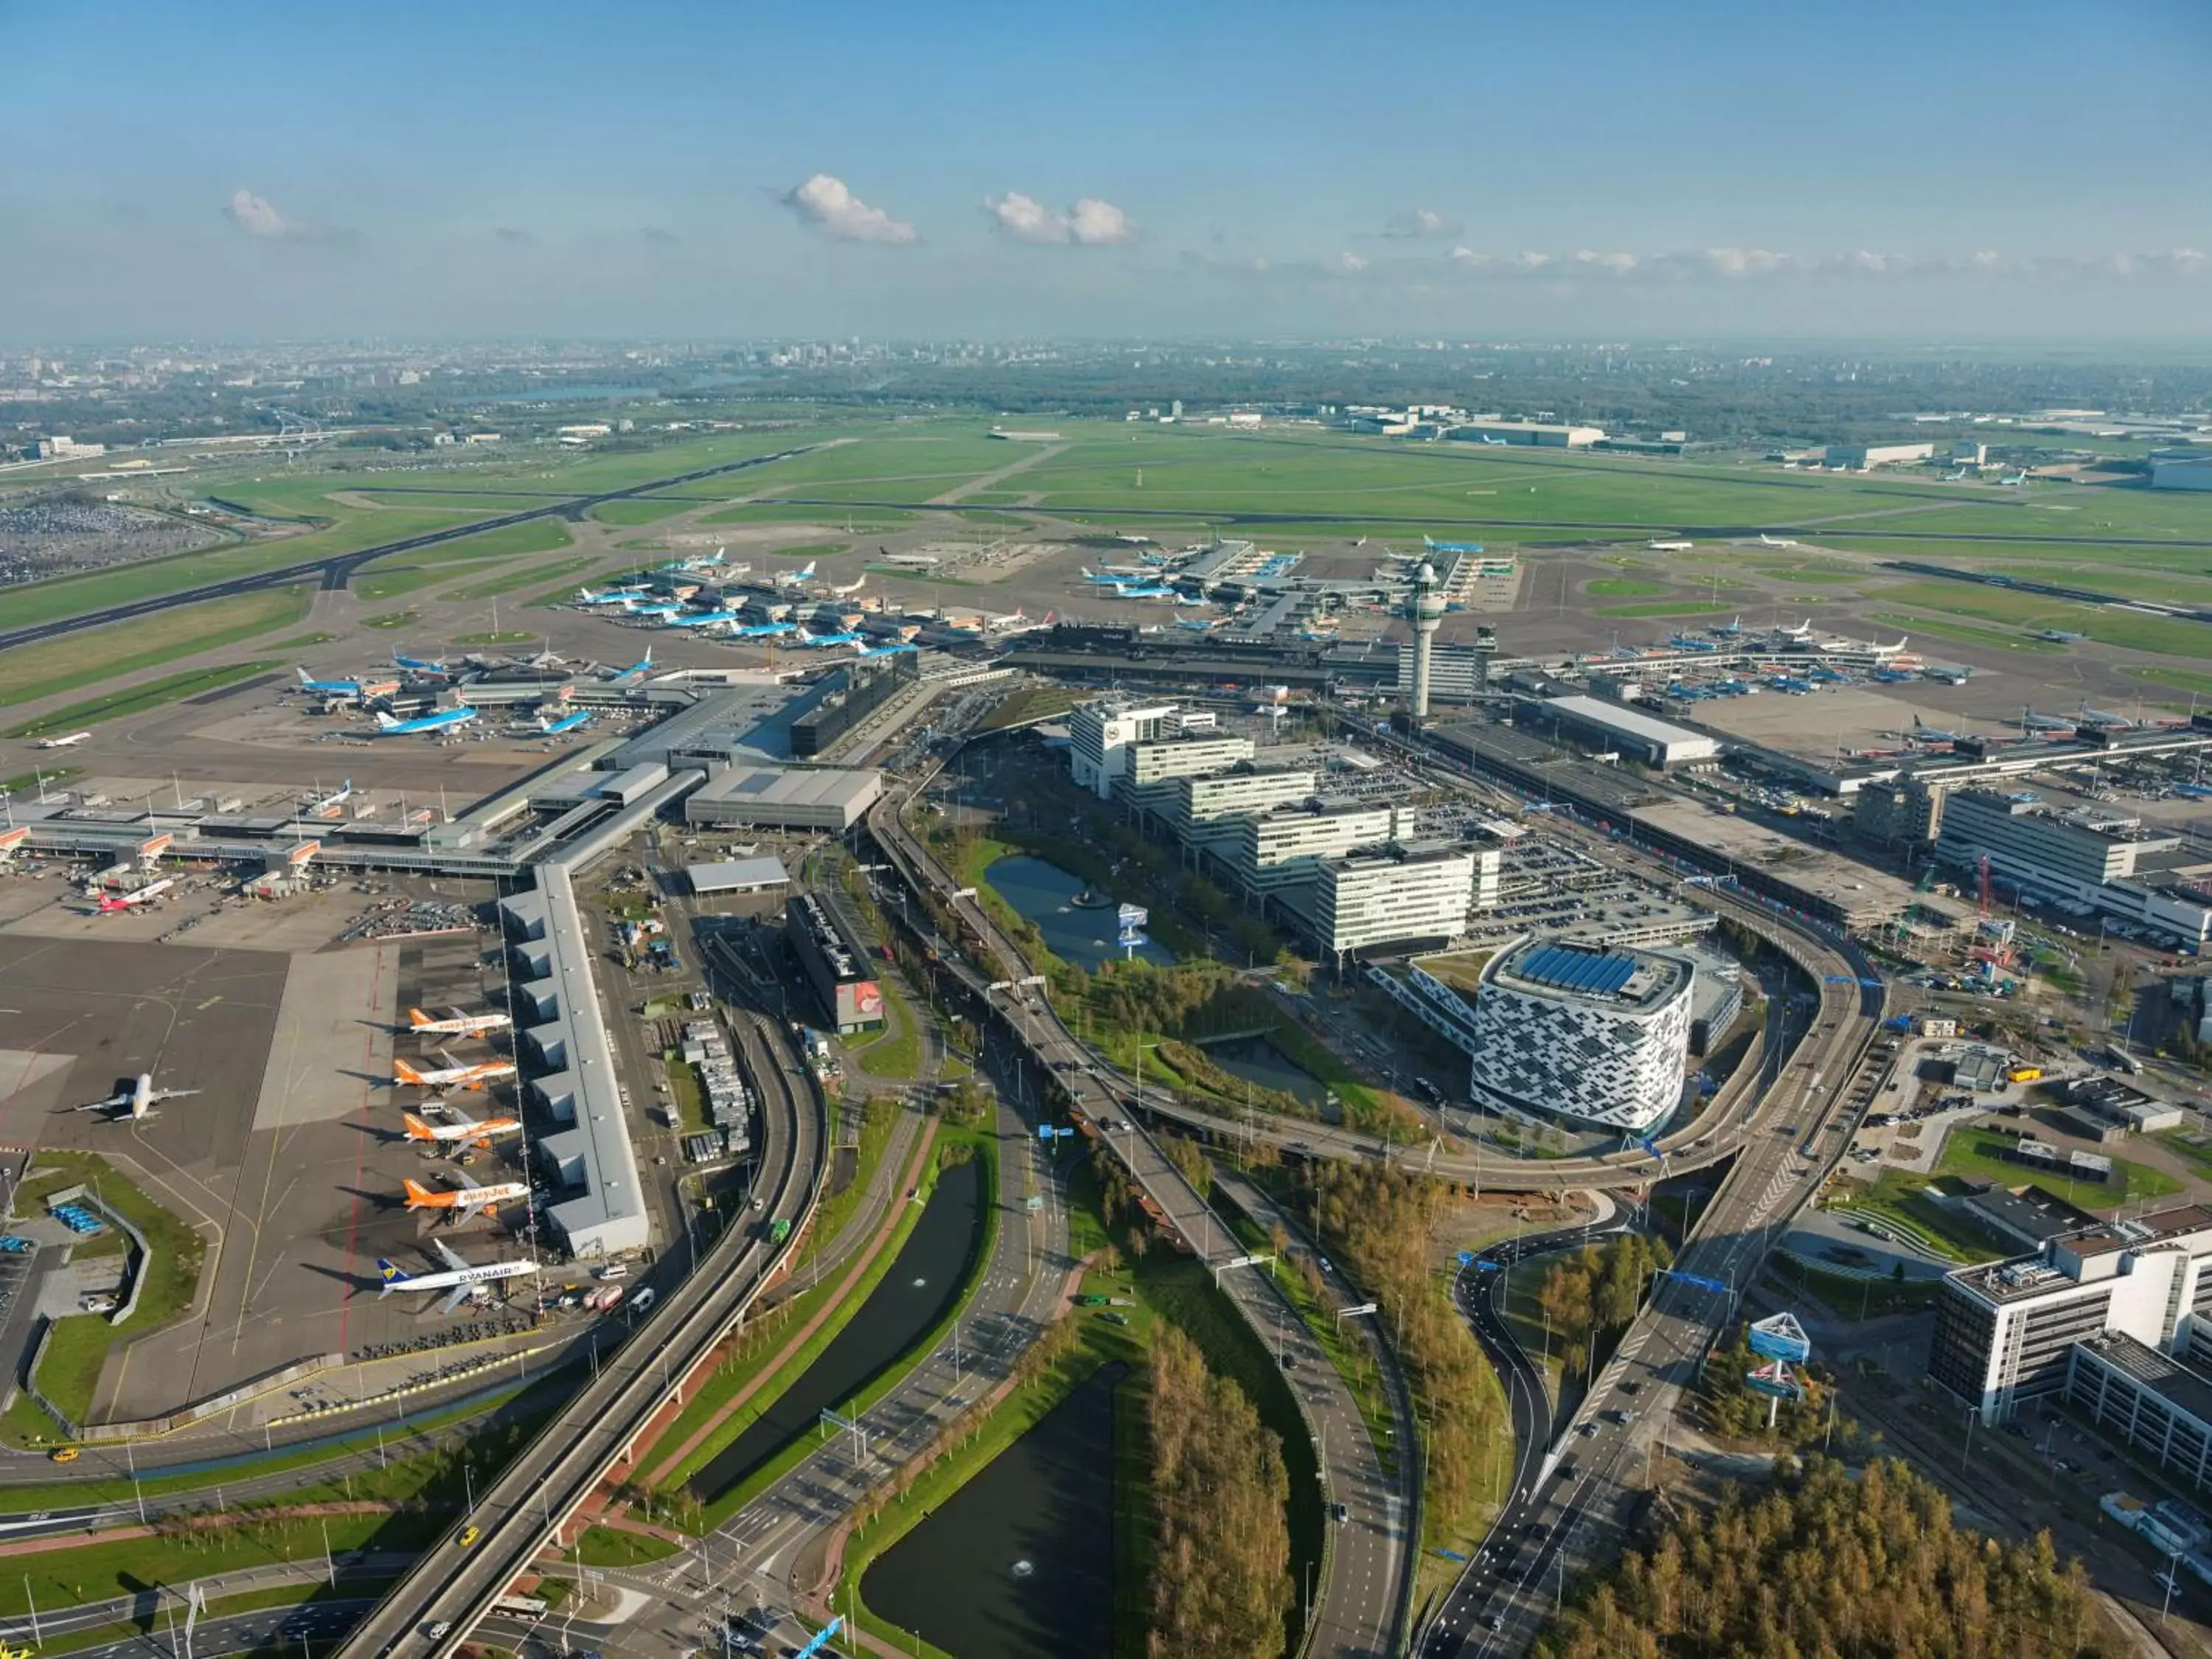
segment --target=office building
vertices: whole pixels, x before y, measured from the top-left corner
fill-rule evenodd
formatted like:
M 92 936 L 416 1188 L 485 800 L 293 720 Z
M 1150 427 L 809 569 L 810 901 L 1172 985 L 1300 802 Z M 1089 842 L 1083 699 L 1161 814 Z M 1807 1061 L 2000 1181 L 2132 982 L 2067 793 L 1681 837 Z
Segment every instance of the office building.
M 1721 748 L 1717 738 L 1613 703 L 1582 695 L 1546 699 L 1539 707 L 1540 717 L 1577 739 L 1658 768 L 1717 760 Z
M 2182 1352 L 2197 1321 L 2212 1310 L 2212 1210 L 2185 1206 L 2130 1220 L 2113 1221 L 2049 1240 L 2033 1255 L 1955 1270 L 1942 1280 L 1929 1374 L 1993 1425 L 2009 1419 L 2021 1402 L 2063 1392 L 2075 1345 L 2117 1332 L 2159 1352 Z
M 1947 793 L 1940 786 L 1911 776 L 1868 781 L 1856 793 L 1851 821 L 1854 831 L 1863 842 L 1892 851 L 1926 847 L 1936 842 L 1941 832 Z
M 1993 874 L 2008 885 L 2087 906 L 2109 916 L 2198 943 L 2212 937 L 2212 897 L 2203 886 L 2209 862 L 2175 834 L 2146 830 L 2138 817 L 2101 805 L 2054 812 L 2031 793 L 2004 793 L 1971 788 L 1953 793 L 1944 807 L 1936 848 L 1937 859 L 1971 872 L 1986 856 Z
M 1079 705 L 1068 716 L 1071 773 L 1074 781 L 1102 799 L 1110 799 L 1129 765 L 1129 749 L 1135 744 L 1158 741 L 1166 732 L 1176 709 L 1173 703 L 1139 703 L 1110 696 Z
M 748 895 L 780 890 L 789 885 L 790 877 L 779 858 L 761 856 L 690 866 L 684 874 L 694 896 Z
M 2124 1443 L 2133 1456 L 2153 1465 L 2169 1476 L 2200 1488 L 2212 1484 L 2212 1382 L 2198 1366 L 2163 1352 L 2117 1330 L 2078 1342 L 2069 1351 L 2063 1394 L 2065 1401 L 2108 1436 Z M 2146 1519 L 2134 1528 L 2157 1537 Z M 2193 1343 L 2189 1358 L 2199 1358 Z
M 1431 701 L 1466 702 L 1489 691 L 1491 666 L 1498 649 L 1494 631 L 1485 627 L 1474 641 L 1450 642 L 1431 640 L 1429 651 L 1428 691 Z M 1411 699 L 1414 684 L 1417 653 L 1415 641 L 1409 640 L 1398 645 L 1395 688 L 1401 699 Z
M 1682 1098 L 1692 1016 L 1692 966 L 1686 959 L 1635 950 L 1589 947 L 1545 938 L 1525 938 L 1494 957 L 1482 971 L 1474 1005 L 1472 1091 L 1477 1102 L 1518 1115 L 1559 1116 L 1635 1133 L 1647 1133 L 1673 1112 Z
M 803 893 L 791 896 L 786 904 L 786 935 L 831 1027 L 841 1035 L 882 1027 L 885 1019 L 883 993 L 871 969 L 871 955 L 864 945 L 854 938 L 831 908 L 813 895 Z
M 1310 915 L 1310 930 L 1317 949 L 1340 959 L 1361 951 L 1427 940 L 1449 940 L 1465 931 L 1474 896 L 1476 854 L 1464 848 L 1399 849 L 1326 860 L 1319 866 Z
M 1163 813 L 1175 795 L 1173 786 L 1178 780 L 1224 771 L 1254 757 L 1255 744 L 1247 737 L 1207 732 L 1132 743 L 1126 747 L 1123 767 L 1115 787 L 1120 795 L 1133 809 L 1153 814 Z
M 1224 855 L 1247 891 L 1256 896 L 1273 896 L 1314 882 L 1322 861 L 1413 836 L 1418 815 L 1414 808 L 1335 804 L 1237 819 L 1235 835 L 1225 842 Z
M 1317 774 L 1309 769 L 1282 768 L 1275 769 L 1242 769 L 1176 779 L 1158 813 L 1183 847 L 1194 852 L 1218 849 L 1237 837 L 1238 819 L 1267 814 L 1310 799 L 1315 794 Z

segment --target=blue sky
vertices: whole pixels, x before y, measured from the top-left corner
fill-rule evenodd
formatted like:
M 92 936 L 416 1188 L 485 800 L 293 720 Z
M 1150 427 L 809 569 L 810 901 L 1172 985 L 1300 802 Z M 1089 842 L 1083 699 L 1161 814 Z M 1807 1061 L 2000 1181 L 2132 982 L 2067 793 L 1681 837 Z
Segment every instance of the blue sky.
M 2212 6 L 2201 0 L 1834 8 L 1718 3 L 1113 5 L 711 4 L 60 8 L 0 0 L 7 90 L 0 103 L 0 334 L 20 339 L 319 334 L 1177 334 L 1261 331 L 1604 338 L 1692 335 L 2200 338 L 2212 331 Z

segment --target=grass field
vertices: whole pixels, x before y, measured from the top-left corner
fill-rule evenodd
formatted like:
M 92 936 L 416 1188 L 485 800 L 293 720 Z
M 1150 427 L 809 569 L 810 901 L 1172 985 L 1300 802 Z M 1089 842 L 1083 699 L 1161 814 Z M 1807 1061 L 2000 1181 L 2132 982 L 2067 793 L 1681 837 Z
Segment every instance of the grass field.
M 2212 696 L 2212 673 L 2152 665 L 2128 665 L 2121 671 L 2131 677 L 2156 684 L 2193 694 Z
M 247 679 L 281 665 L 275 660 L 256 660 L 182 672 L 75 704 L 0 732 L 0 738 L 35 738 L 125 716 Z
M 86 685 L 105 683 L 186 656 L 236 643 L 276 628 L 296 624 L 306 613 L 312 590 L 303 585 L 217 599 L 0 653 L 0 707 L 33 702 Z
M 588 516 L 599 522 L 617 526 L 636 526 L 648 525 L 692 509 L 695 504 L 690 501 L 641 498 L 603 502 L 589 509 Z
M 2202 623 L 2156 617 L 1996 588 L 1930 579 L 1881 589 L 1878 596 L 1885 603 L 2016 626 L 2026 630 L 2046 629 L 2080 632 L 2094 642 L 2160 654 L 2201 658 L 2212 652 L 2212 628 Z
M 1587 582 L 1584 591 L 1594 598 L 1627 599 L 1661 594 L 1666 592 L 1666 585 L 1660 582 L 1632 578 L 1601 578 Z
M 353 589 L 362 599 L 379 600 L 394 597 L 461 574 L 450 567 L 511 558 L 522 555 L 559 550 L 574 544 L 566 524 L 556 519 L 543 519 L 514 525 L 372 562 L 353 578 Z
M 532 564 L 486 580 L 441 592 L 433 597 L 445 601 L 465 601 L 491 598 L 550 580 L 572 576 L 592 568 L 598 562 L 594 556 L 587 555 L 566 559 Z M 562 592 L 573 594 L 573 587 L 564 587 Z
M 2163 1170 L 2117 1158 L 2112 1159 L 2112 1179 L 2108 1184 L 2071 1181 L 2055 1172 L 2036 1172 L 2033 1178 L 2061 1192 L 2069 1201 L 2094 1210 L 2108 1210 L 2140 1200 L 2167 1196 L 2182 1190 L 2182 1182 Z M 2016 1186 L 2028 1176 L 2028 1167 L 2004 1156 L 2011 1143 L 2002 1137 L 1969 1127 L 1952 1129 L 1936 1161 L 1936 1172 Z
M 1942 618 L 1933 618 L 1912 613 L 1879 611 L 1869 613 L 1869 620 L 1959 643 L 1972 644 L 1996 649 L 2014 650 L 2032 654 L 2059 654 L 2067 647 L 2023 634 L 2014 634 Z

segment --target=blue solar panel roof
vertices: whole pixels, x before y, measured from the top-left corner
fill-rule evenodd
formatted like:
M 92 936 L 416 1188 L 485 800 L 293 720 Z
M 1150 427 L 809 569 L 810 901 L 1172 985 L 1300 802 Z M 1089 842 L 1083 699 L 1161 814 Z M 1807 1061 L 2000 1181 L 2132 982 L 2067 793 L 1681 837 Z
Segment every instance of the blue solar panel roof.
M 1517 972 L 1528 980 L 1569 991 L 1597 995 L 1616 995 L 1637 972 L 1637 958 L 1617 952 L 1582 949 L 1550 943 L 1538 948 L 1518 965 Z

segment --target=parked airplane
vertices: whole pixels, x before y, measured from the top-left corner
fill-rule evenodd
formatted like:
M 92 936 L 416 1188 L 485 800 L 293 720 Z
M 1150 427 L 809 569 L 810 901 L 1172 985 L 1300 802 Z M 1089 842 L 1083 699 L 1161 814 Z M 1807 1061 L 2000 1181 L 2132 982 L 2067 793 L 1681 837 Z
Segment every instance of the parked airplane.
M 149 903 L 174 887 L 174 879 L 165 878 L 125 893 L 102 896 L 98 902 L 98 914 L 106 915 L 125 911 Z
M 353 793 L 350 779 L 343 781 L 340 789 L 328 795 L 301 803 L 299 810 L 301 816 L 307 817 L 333 817 Z
M 2075 731 L 2075 721 L 2035 714 L 2031 707 L 2024 709 L 2021 725 L 2023 729 L 2029 732 L 2051 732 Z
M 1186 617 L 1177 614 L 1174 618 L 1175 626 L 1180 629 L 1198 632 L 1210 632 L 1222 626 L 1226 619 L 1219 617 Z
M 576 597 L 577 602 L 586 605 L 621 605 L 626 608 L 651 597 L 645 590 L 633 588 L 611 590 L 593 593 L 586 586 L 579 588 Z
M 679 603 L 657 603 L 634 606 L 629 613 L 634 617 L 643 618 L 665 618 L 683 614 L 686 608 Z
M 653 651 L 649 646 L 645 655 L 640 661 L 617 672 L 611 676 L 610 683 L 617 684 L 625 684 L 642 675 L 653 666 Z
M 851 630 L 842 630 L 819 635 L 811 633 L 802 627 L 797 630 L 796 642 L 803 647 L 817 648 L 842 646 L 856 642 L 864 637 L 860 633 Z
M 464 705 L 405 720 L 399 720 L 380 710 L 376 714 L 380 732 L 386 736 L 433 733 L 450 729 L 474 720 L 478 717 L 477 709 Z
M 75 746 L 87 741 L 92 734 L 89 731 L 81 731 L 73 733 L 40 740 L 36 745 L 40 749 L 63 749 Z
M 1999 486 L 2010 487 L 2024 486 L 2028 477 L 2027 471 L 2024 469 L 2019 472 L 2010 476 L 2001 476 L 1996 481 Z
M 1079 568 L 1080 576 L 1086 582 L 1095 586 L 1120 586 L 1141 579 L 1143 574 L 1129 568 L 1108 567 L 1104 572 L 1095 572 L 1087 566 Z
M 2093 708 L 2083 699 L 2078 713 L 2083 720 L 2116 729 L 2130 729 L 2137 723 L 2131 719 L 2118 714 Z
M 714 556 L 690 556 L 678 558 L 655 567 L 658 571 L 670 573 L 699 570 L 713 571 L 719 568 L 723 562 L 726 548 L 719 547 Z
M 805 566 L 794 569 L 775 573 L 771 579 L 775 586 L 781 587 L 801 586 L 814 580 L 816 573 L 816 561 L 810 560 Z
M 323 680 L 315 678 L 303 666 L 295 670 L 301 688 L 318 696 L 333 698 L 359 698 L 365 695 L 363 684 L 361 681 L 348 679 Z
M 682 629 L 723 626 L 738 621 L 743 613 L 733 610 L 724 609 L 701 612 L 683 612 L 668 617 L 664 624 L 666 628 Z
M 379 1300 L 394 1292 L 425 1292 L 444 1291 L 450 1292 L 434 1311 L 441 1317 L 457 1310 L 480 1286 L 516 1277 L 534 1275 L 540 1271 L 540 1264 L 528 1258 L 472 1265 L 441 1241 L 433 1239 L 430 1247 L 445 1265 L 445 1271 L 419 1274 L 408 1273 L 385 1258 L 377 1259 L 381 1282 Z
M 498 1204 L 526 1200 L 531 1191 L 526 1182 L 514 1182 L 485 1184 L 477 1182 L 463 1171 L 455 1176 L 461 1184 L 458 1190 L 434 1191 L 410 1178 L 403 1181 L 407 1210 L 442 1209 L 455 1212 L 455 1221 L 463 1224 L 480 1215 L 495 1216 Z
M 856 657 L 869 658 L 915 652 L 918 648 L 912 642 L 902 642 L 878 647 L 856 646 Z
M 592 720 L 594 711 L 588 709 L 580 709 L 550 722 L 541 720 L 538 729 L 546 735 L 563 735 L 580 730 Z
M 1801 544 L 1794 539 L 1775 537 L 1761 532 L 1759 537 L 1759 543 L 1766 546 L 1780 548 L 1796 548 Z
M 497 1012 L 469 1016 L 458 1009 L 450 1010 L 444 1018 L 434 1018 L 419 1007 L 410 1007 L 408 1012 L 408 1029 L 423 1035 L 477 1036 L 489 1031 L 509 1029 L 513 1022 L 509 1015 Z
M 730 630 L 731 638 L 769 638 L 789 635 L 797 631 L 797 624 L 788 621 L 776 621 L 732 627 Z
M 1680 649 L 1703 653 L 1717 653 L 1720 647 L 1713 642 L 1693 635 L 1677 634 L 1670 636 L 1669 644 Z
M 1115 597 L 1124 599 L 1158 601 L 1182 603 L 1185 597 L 1176 588 L 1159 583 L 1128 583 L 1115 588 Z
M 1809 618 L 1799 624 L 1778 624 L 1773 631 L 1780 636 L 1794 640 L 1802 640 L 1808 638 L 1813 631 Z
M 96 1111 L 107 1113 L 110 1121 L 143 1121 L 160 1115 L 152 1109 L 159 1102 L 195 1095 L 202 1091 L 196 1089 L 155 1089 L 151 1073 L 141 1073 L 136 1079 L 131 1087 L 105 1099 L 73 1108 L 77 1111 Z
M 1917 742 L 1954 743 L 1965 739 L 1966 734 L 1958 732 L 1930 727 L 1925 725 L 1916 712 L 1910 732 L 1902 734 Z
M 1741 635 L 1743 631 L 1740 616 L 1732 618 L 1729 623 L 1716 625 L 1710 630 L 1717 635 L 1733 637 Z
M 505 1116 L 494 1117 L 479 1121 L 449 1109 L 447 1121 L 434 1125 L 414 1113 L 403 1113 L 405 1139 L 436 1145 L 457 1143 L 486 1144 L 494 1137 L 520 1132 L 524 1126 L 519 1119 Z
M 414 673 L 437 678 L 448 678 L 451 672 L 442 661 L 414 658 L 395 651 L 392 658 L 394 665 Z
M 864 572 L 851 582 L 844 584 L 830 584 L 829 590 L 833 596 L 844 597 L 858 592 L 865 585 L 867 574 Z
M 483 1085 L 514 1077 L 518 1068 L 512 1060 L 497 1059 L 468 1065 L 458 1062 L 441 1050 L 439 1057 L 446 1061 L 445 1066 L 423 1072 L 404 1059 L 395 1058 L 392 1063 L 396 1085 L 425 1087 L 450 1086 L 476 1089 Z

